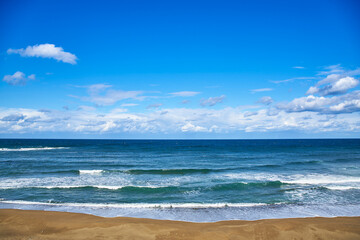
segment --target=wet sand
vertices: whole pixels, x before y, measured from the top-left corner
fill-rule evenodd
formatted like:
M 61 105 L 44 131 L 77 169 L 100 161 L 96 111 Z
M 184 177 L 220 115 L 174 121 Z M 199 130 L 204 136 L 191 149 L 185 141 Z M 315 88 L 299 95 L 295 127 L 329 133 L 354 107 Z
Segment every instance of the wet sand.
M 281 219 L 272 219 L 253 221 L 225 221 L 213 223 L 196 223 L 121 217 L 111 218 L 105 218 L 84 214 L 60 212 L 0 209 L 0 239 L 71 239 L 75 240 L 82 239 L 149 239 L 160 240 L 195 239 L 210 240 L 214 239 L 249 240 L 254 239 L 258 240 L 263 239 L 305 239 L 303 240 L 320 239 L 360 239 L 360 217 L 313 218 Z

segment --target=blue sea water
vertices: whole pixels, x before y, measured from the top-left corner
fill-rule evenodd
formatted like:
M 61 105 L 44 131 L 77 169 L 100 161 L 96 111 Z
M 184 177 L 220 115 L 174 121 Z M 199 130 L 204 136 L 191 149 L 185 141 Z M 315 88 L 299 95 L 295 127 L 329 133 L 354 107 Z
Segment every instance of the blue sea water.
M 249 220 L 275 218 L 325 216 L 360 216 L 360 139 L 292 140 L 45 140 L 23 139 L 0 139 L 0 208 L 33 209 L 59 211 L 80 212 L 109 217 L 122 216 L 204 222 L 238 219 Z

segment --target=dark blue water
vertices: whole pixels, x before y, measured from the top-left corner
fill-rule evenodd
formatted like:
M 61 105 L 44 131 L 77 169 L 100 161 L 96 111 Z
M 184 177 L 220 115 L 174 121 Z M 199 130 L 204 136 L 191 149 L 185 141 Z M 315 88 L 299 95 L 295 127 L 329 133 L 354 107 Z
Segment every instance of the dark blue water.
M 126 216 L 193 221 L 213 221 L 235 219 L 250 219 L 319 216 L 349 216 L 360 215 L 360 139 L 314 140 L 13 140 L 0 139 L 0 208 L 36 209 L 81 212 L 105 216 Z

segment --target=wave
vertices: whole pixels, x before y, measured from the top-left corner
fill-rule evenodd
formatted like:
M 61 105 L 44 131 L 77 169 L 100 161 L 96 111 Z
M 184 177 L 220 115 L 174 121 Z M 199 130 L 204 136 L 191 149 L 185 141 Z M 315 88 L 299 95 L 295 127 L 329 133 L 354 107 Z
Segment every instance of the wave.
M 244 183 L 246 182 L 229 183 L 216 185 L 211 189 L 215 190 L 232 190 L 249 188 L 256 187 L 264 188 L 265 187 L 280 187 L 288 184 L 278 181 L 269 181 L 267 182 L 254 182 Z
M 284 165 L 299 165 L 310 164 L 314 164 L 321 163 L 321 161 L 313 160 L 309 160 L 311 161 L 301 161 L 289 162 Z
M 96 175 L 100 174 L 105 170 L 79 170 L 79 174 L 87 174 Z
M 271 175 L 267 173 L 258 173 L 254 174 L 248 173 L 227 173 L 218 177 L 222 177 L 230 179 L 234 179 L 242 181 L 253 181 L 253 180 L 261 182 L 274 182 L 278 181 L 284 184 L 289 184 L 312 185 L 318 185 L 337 184 L 356 183 L 360 183 L 360 177 L 356 177 L 340 175 L 315 174 L 311 174 L 305 175 L 301 174 L 289 175 L 285 175 L 281 174 L 277 175 Z
M 120 186 L 100 185 L 85 185 L 81 186 L 46 186 L 32 187 L 35 188 L 41 188 L 54 189 L 59 188 L 57 189 L 66 188 L 94 188 L 101 189 L 118 190 L 120 189 L 134 191 L 144 189 L 142 190 L 151 189 L 164 189 L 175 188 L 177 187 L 167 186 L 150 186 L 152 185 L 146 186 L 136 186 L 132 185 Z
M 98 169 L 94 170 L 62 170 L 58 171 L 40 172 L 44 174 L 49 173 L 77 173 L 81 175 L 85 174 L 94 175 L 99 175 L 105 173 L 123 173 L 133 175 L 151 174 L 158 175 L 176 175 L 197 174 L 207 174 L 213 172 L 218 172 L 230 170 L 234 170 L 232 169 L 130 169 L 126 170 L 116 169 L 109 169 L 105 170 Z
M 206 174 L 211 172 L 226 171 L 226 169 L 214 169 L 216 170 L 208 169 L 137 169 L 121 170 L 111 169 L 109 170 L 78 170 L 79 174 L 87 174 L 98 175 L 104 173 L 114 173 L 118 172 L 123 173 L 134 175 L 150 174 L 159 175 L 176 175 L 195 174 L 199 173 L 202 174 Z
M 64 149 L 68 149 L 68 147 L 40 147 L 36 148 L 0 148 L 0 151 L 34 151 L 51 150 Z
M 360 189 L 360 187 L 350 186 L 326 186 L 325 188 L 329 189 L 330 190 L 337 190 L 341 191 L 355 189 Z
M 329 176 L 323 175 L 321 176 L 310 176 L 296 179 L 288 180 L 281 180 L 282 182 L 290 184 L 303 184 L 312 185 L 327 184 L 356 183 L 360 183 L 360 178 L 356 177 L 352 177 L 334 176 Z
M 197 174 L 195 173 L 206 174 L 212 172 L 225 171 L 229 169 L 129 169 L 131 170 L 126 170 L 122 172 L 135 175 L 142 174 L 150 174 L 167 175 L 167 174 L 171 175 L 175 175 L 180 174 L 178 175 L 191 174 Z
M 271 204 L 263 203 L 104 203 L 63 203 L 41 202 L 35 202 L 18 200 L 12 201 L 14 200 L 0 200 L 1 203 L 15 204 L 30 205 L 36 205 L 59 206 L 81 207 L 102 208 L 217 208 L 240 207 L 252 207 L 269 205 Z M 277 205 L 282 203 L 276 203 L 271 205 Z
M 354 162 L 358 162 L 360 159 L 360 158 L 354 157 L 356 158 L 351 158 L 351 157 L 349 158 L 338 158 L 330 161 L 328 162 L 339 163 L 343 163 Z
M 152 174 L 167 175 L 165 174 L 173 175 L 180 174 L 178 175 L 190 174 L 194 174 L 198 173 L 202 174 L 206 174 L 214 172 L 214 173 L 219 172 L 223 172 L 237 170 L 242 170 L 253 169 L 255 170 L 261 168 L 280 168 L 289 165 L 298 165 L 313 164 L 317 164 L 321 162 L 319 161 L 313 160 L 315 161 L 302 161 L 292 162 L 284 164 L 269 164 L 259 165 L 247 166 L 228 168 L 212 169 L 208 168 L 196 169 L 190 168 L 168 169 L 133 169 L 122 171 L 129 174 L 139 175 L 142 174 Z
M 74 173 L 74 176 L 47 177 L 33 178 L 5 178 L 0 181 L 0 189 L 20 189 L 43 188 L 49 189 L 92 188 L 114 190 L 120 190 L 124 192 L 135 193 L 155 193 L 159 192 L 164 193 L 182 193 L 187 191 L 196 190 L 207 192 L 216 191 L 228 191 L 235 190 L 237 191 L 253 189 L 263 189 L 280 188 L 284 186 L 287 188 L 325 187 L 331 190 L 335 190 L 335 186 L 341 186 L 341 190 L 353 188 L 360 188 L 360 177 L 337 175 L 317 174 L 273 175 L 262 173 L 236 173 L 216 174 L 209 176 L 180 176 L 162 177 L 158 180 L 152 180 L 152 176 L 149 176 L 144 179 L 139 179 L 129 176 L 117 174 L 103 174 L 109 171 L 118 171 L 123 172 L 123 170 L 101 170 L 62 170 L 66 173 Z
M 74 185 L 67 185 L 63 186 L 44 186 L 28 187 L 31 188 L 38 188 L 55 189 L 69 189 L 78 188 L 76 189 L 85 188 L 97 188 L 102 189 L 117 190 L 122 188 L 125 186 L 115 186 L 97 185 L 84 185 L 80 186 Z
M 112 185 L 97 185 L 86 184 L 82 185 L 48 185 L 40 186 L 42 185 L 34 186 L 18 186 L 0 187 L 0 189 L 58 189 L 76 189 L 83 190 L 96 189 L 119 190 L 122 192 L 133 193 L 141 193 L 145 194 L 156 193 L 168 193 L 172 192 L 181 193 L 185 193 L 194 190 L 193 188 L 184 186 L 170 185 Z M 272 181 L 268 182 L 253 182 L 245 183 L 241 182 L 233 183 L 218 184 L 211 187 L 203 187 L 197 188 L 197 190 L 212 191 L 220 191 L 239 190 L 253 188 L 278 188 L 282 186 L 288 184 L 278 181 Z
M 306 165 L 309 164 L 317 164 L 321 162 L 319 161 L 314 160 L 310 161 L 301 161 L 289 162 L 282 164 L 267 164 L 261 165 L 249 166 L 248 168 L 252 169 L 263 168 L 270 168 L 268 169 L 276 168 L 280 168 L 288 166 Z
M 151 189 L 177 189 L 177 187 L 175 186 L 162 186 L 146 185 L 142 186 L 128 185 L 121 186 L 101 185 L 54 185 L 52 186 L 29 186 L 9 187 L 0 187 L 0 189 L 22 189 L 20 188 L 27 189 L 25 188 L 32 189 L 92 189 L 90 188 L 102 189 L 117 190 L 122 189 L 132 191 L 142 190 Z

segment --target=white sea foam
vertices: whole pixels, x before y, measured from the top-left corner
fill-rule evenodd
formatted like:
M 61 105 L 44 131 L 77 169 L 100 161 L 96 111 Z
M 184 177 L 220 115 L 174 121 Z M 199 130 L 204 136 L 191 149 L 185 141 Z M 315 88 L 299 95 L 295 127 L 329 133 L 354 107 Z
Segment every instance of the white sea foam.
M 153 185 L 145 186 L 128 185 L 122 186 L 117 186 L 99 185 L 82 185 L 78 186 L 38 186 L 34 188 L 46 188 L 50 189 L 57 188 L 77 188 L 90 187 L 102 189 L 116 190 L 121 189 L 127 187 L 147 188 L 162 188 L 165 186 L 151 186 Z
M 306 175 L 308 176 L 303 176 L 298 178 L 288 179 L 289 180 L 285 179 L 279 180 L 285 183 L 294 184 L 307 184 L 311 185 L 328 184 L 332 184 L 353 183 L 360 183 L 360 178 L 356 177 L 339 176 L 335 175 Z
M 54 189 L 58 188 L 63 189 L 78 188 L 89 187 L 100 188 L 104 189 L 117 190 L 122 188 L 125 186 L 115 186 L 93 185 L 72 185 L 68 186 L 34 186 L 34 188 L 41 188 Z
M 65 149 L 69 149 L 66 147 L 40 147 L 36 148 L 0 148 L 0 151 L 35 151 L 48 150 Z
M 48 189 L 61 188 L 67 189 L 68 188 L 76 188 L 87 187 L 85 186 L 76 186 L 72 185 L 74 186 L 34 186 L 30 188 L 44 188 Z
M 84 187 L 111 186 L 109 188 L 120 188 L 124 186 L 131 185 L 135 185 L 130 178 L 124 178 L 120 176 L 106 176 L 90 174 L 82 174 L 77 176 L 61 177 L 54 177 L 32 178 L 7 178 L 1 179 L 0 184 L 0 189 L 8 189 L 31 188 L 79 188 Z M 140 185 L 148 185 L 146 184 L 137 184 Z
M 168 187 L 169 186 L 153 185 L 124 185 L 120 186 L 108 185 L 49 185 L 51 186 L 45 185 L 34 185 L 30 186 L 0 186 L 0 189 L 9 189 L 28 188 L 34 188 L 53 189 L 64 189 L 79 188 L 83 188 L 87 187 L 92 188 L 106 189 L 113 190 L 117 190 L 128 187 L 141 188 L 152 188 L 152 189 Z
M 358 189 L 360 189 L 360 187 L 350 186 L 326 186 L 327 189 L 334 190 L 341 190 L 339 191 L 343 190 Z
M 59 203 L 39 202 L 35 202 L 18 200 L 12 201 L 5 200 L 0 202 L 5 203 L 11 204 L 34 205 L 60 206 L 80 207 L 103 208 L 162 208 L 215 208 L 238 207 L 249 207 L 264 206 L 269 204 L 263 203 L 128 203 L 114 204 L 84 203 Z
M 228 203 L 189 203 L 167 204 L 160 203 L 158 204 L 144 204 L 140 203 L 128 204 L 112 204 L 90 203 L 58 203 L 44 202 L 14 201 L 6 200 L 0 202 L 1 208 L 9 208 L 54 211 L 73 212 L 91 214 L 104 217 L 136 217 L 167 220 L 187 221 L 194 222 L 214 222 L 226 220 L 252 220 L 282 218 L 296 218 L 320 216 L 323 217 L 348 216 L 359 216 L 360 210 L 359 205 L 349 204 L 342 205 L 322 204 L 292 204 L 280 203 L 276 204 L 254 203 L 238 203 L 234 204 Z
M 293 184 L 312 185 L 316 185 L 339 184 L 347 184 L 360 183 L 360 177 L 355 177 L 339 175 L 314 174 L 302 175 L 303 174 L 287 175 L 279 175 L 259 174 L 237 173 L 231 174 L 224 174 L 217 177 L 220 178 L 225 177 L 225 178 L 242 180 L 242 182 L 246 183 L 246 181 L 253 181 L 251 180 L 260 181 L 279 181 L 283 183 Z
M 102 173 L 104 171 L 102 170 L 79 170 L 79 173 L 82 174 L 93 174 L 97 175 Z

